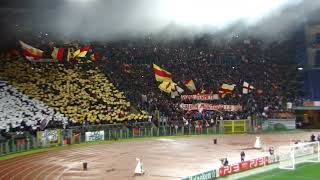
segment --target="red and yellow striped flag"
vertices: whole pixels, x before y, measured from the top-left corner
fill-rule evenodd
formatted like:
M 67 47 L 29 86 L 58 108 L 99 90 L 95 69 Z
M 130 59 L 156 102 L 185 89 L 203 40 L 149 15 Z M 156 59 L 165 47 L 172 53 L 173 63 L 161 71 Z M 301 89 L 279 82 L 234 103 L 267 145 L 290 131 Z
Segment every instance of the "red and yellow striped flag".
M 52 58 L 57 60 L 60 61 L 62 60 L 64 53 L 64 48 L 58 48 L 54 47 L 54 49 L 51 54 Z
M 172 77 L 171 73 L 163 69 L 157 65 L 155 64 L 153 64 L 153 67 L 155 75 L 156 81 L 162 82 L 165 81 L 172 82 Z
M 221 88 L 219 89 L 219 93 L 222 94 L 224 94 L 231 93 L 234 89 L 236 85 L 234 84 L 231 85 L 227 84 L 222 84 Z

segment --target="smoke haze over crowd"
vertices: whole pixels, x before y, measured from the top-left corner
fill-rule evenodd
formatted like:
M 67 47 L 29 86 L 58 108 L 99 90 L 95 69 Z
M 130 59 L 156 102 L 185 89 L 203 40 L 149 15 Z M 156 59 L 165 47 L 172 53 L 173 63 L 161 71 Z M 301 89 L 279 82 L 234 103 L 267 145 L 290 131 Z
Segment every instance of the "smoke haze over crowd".
M 83 38 L 93 40 L 110 40 L 130 37 L 161 34 L 171 38 L 184 36 L 191 37 L 206 33 L 225 32 L 224 35 L 227 36 L 243 32 L 247 32 L 251 34 L 268 38 L 286 35 L 292 31 L 309 17 L 312 17 L 315 12 L 320 6 L 320 1 L 304 0 L 227 0 L 146 0 L 68 0 L 46 1 L 35 0 L 22 3 L 8 3 L 2 6 L 3 13 L 8 12 L 17 14 L 19 17 L 14 20 L 6 23 L 16 23 L 23 22 L 26 26 L 30 25 L 33 30 L 44 30 L 58 34 L 62 37 L 79 38 Z

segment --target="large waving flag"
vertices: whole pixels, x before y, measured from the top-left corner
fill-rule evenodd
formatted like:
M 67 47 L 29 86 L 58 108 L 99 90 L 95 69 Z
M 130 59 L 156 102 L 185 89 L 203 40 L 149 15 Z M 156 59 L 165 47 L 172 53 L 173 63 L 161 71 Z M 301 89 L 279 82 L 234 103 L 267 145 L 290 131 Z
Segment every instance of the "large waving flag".
M 243 94 L 247 94 L 251 92 L 251 91 L 255 89 L 252 85 L 245 81 L 243 83 Z
M 80 57 L 85 57 L 91 46 L 89 45 L 86 46 L 81 48 L 77 50 L 73 53 L 73 58 Z
M 180 94 L 181 94 L 185 91 L 183 89 L 179 87 L 176 83 L 172 82 L 165 81 L 163 82 L 159 85 L 159 88 L 160 90 L 169 94 L 171 94 L 171 97 L 174 98 Z
M 153 67 L 155 75 L 156 81 L 160 81 L 161 82 L 165 81 L 172 82 L 172 77 L 171 73 L 163 69 L 157 65 L 155 64 L 153 64 Z
M 55 59 L 59 61 L 61 61 L 63 57 L 64 53 L 64 48 L 58 48 L 54 47 L 54 49 L 51 55 L 53 59 Z
M 175 84 L 175 83 L 167 81 L 164 81 L 158 86 L 160 90 L 167 93 L 171 93 L 173 88 L 174 88 Z
M 31 61 L 37 60 L 38 59 L 42 57 L 43 55 L 43 51 L 34 47 L 31 46 L 21 41 L 19 41 L 21 45 L 23 50 L 23 54 L 25 57 L 27 59 Z
M 234 89 L 236 85 L 234 84 L 231 85 L 227 84 L 222 84 L 221 88 L 219 89 L 219 93 L 222 94 L 224 94 L 231 93 Z
M 184 83 L 187 88 L 192 92 L 196 91 L 196 88 L 193 80 L 191 79 L 189 79 L 184 82 Z

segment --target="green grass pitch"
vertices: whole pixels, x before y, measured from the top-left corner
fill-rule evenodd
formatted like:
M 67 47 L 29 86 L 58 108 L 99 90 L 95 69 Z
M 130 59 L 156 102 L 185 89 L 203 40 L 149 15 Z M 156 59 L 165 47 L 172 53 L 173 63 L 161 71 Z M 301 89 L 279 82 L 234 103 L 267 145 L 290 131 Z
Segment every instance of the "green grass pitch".
M 297 165 L 295 170 L 285 170 L 277 169 L 259 174 L 243 178 L 243 180 L 320 180 L 320 163 L 306 163 L 298 165 Z

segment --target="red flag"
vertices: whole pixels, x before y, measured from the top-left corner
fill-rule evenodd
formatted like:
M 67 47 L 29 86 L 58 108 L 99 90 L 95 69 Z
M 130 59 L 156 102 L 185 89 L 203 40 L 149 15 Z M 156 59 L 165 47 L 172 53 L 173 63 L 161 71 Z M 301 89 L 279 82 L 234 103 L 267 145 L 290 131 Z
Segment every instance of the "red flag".
M 64 52 L 64 48 L 58 48 L 54 47 L 54 49 L 51 55 L 53 59 L 58 59 L 56 60 L 61 61 L 63 57 Z

